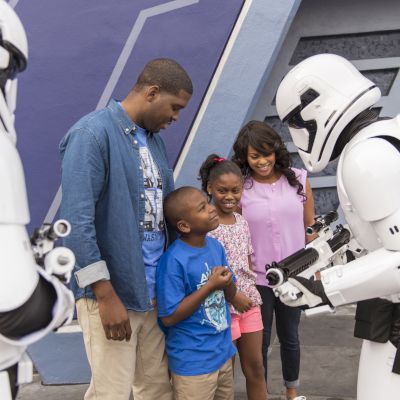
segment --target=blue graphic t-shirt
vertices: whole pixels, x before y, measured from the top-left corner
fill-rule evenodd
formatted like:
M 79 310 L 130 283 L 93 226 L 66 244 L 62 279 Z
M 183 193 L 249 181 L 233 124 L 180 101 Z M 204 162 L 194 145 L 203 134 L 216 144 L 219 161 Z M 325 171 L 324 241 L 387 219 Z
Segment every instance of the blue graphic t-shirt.
M 232 343 L 230 324 L 230 312 L 222 290 L 218 290 L 211 293 L 194 313 L 186 319 L 171 327 L 162 327 L 166 335 L 166 347 L 170 370 L 178 375 L 190 376 L 204 374 L 216 371 L 224 365 L 226 361 L 234 355 L 236 351 Z M 192 247 L 179 240 L 175 241 L 161 258 L 157 270 L 157 301 L 159 318 L 173 314 L 183 299 L 198 289 L 206 283 L 214 266 L 228 266 L 223 246 L 214 238 L 206 237 L 205 247 L 199 248 Z
M 155 277 L 157 264 L 164 250 L 165 239 L 164 228 L 163 205 L 162 178 L 157 166 L 147 146 L 147 134 L 145 130 L 137 126 L 135 134 L 139 143 L 139 148 L 140 160 L 143 173 L 145 196 L 144 239 L 142 245 L 147 285 L 150 299 L 155 299 Z

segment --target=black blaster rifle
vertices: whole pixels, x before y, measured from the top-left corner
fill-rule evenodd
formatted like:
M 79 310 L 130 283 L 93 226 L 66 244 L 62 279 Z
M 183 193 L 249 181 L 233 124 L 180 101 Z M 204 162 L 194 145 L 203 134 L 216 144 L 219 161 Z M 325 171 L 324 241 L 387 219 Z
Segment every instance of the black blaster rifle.
M 343 264 L 358 257 L 363 254 L 363 250 L 353 238 L 352 232 L 348 226 L 338 225 L 334 231 L 330 228 L 330 224 L 338 219 L 338 215 L 336 211 L 331 211 L 325 215 L 316 217 L 316 222 L 311 226 L 306 229 L 306 234 L 311 235 L 317 233 L 318 237 L 306 245 L 305 248 L 300 250 L 278 262 L 274 262 L 266 265 L 266 277 L 269 287 L 273 288 L 276 296 L 288 296 L 295 299 L 299 292 L 294 286 L 287 282 L 288 278 L 296 276 L 300 276 L 309 279 L 317 272 L 337 264 Z

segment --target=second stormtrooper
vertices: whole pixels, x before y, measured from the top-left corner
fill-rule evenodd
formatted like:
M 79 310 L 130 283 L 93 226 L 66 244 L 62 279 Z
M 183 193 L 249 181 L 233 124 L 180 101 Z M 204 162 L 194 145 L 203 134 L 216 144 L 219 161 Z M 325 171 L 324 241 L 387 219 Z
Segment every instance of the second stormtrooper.
M 59 221 L 52 225 L 46 224 L 36 231 L 30 241 L 25 227 L 29 222 L 29 212 L 22 164 L 16 148 L 16 134 L 14 124 L 14 113 L 16 104 L 17 82 L 16 76 L 26 68 L 28 50 L 25 32 L 20 20 L 9 4 L 0 0 L 0 185 L 1 191 L 0 204 L 0 400 L 10 400 L 16 397 L 19 384 L 30 382 L 32 378 L 32 364 L 25 352 L 27 346 L 41 339 L 50 332 L 73 318 L 74 300 L 72 294 L 63 283 L 68 283 L 75 260 L 74 254 L 68 249 L 61 247 L 53 248 L 55 239 L 68 235 L 71 225 L 66 221 Z

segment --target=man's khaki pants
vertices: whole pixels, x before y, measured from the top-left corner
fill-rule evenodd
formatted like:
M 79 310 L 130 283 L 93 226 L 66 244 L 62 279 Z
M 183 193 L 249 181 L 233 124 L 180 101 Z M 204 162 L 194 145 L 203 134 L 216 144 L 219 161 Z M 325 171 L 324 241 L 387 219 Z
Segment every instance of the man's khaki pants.
M 220 369 L 214 372 L 206 374 L 193 376 L 183 376 L 172 374 L 173 387 L 175 400 L 234 400 L 234 388 L 232 362 L 230 358 Z
M 78 320 L 83 332 L 85 347 L 92 374 L 91 382 L 84 398 L 86 400 L 128 400 L 132 390 L 135 400 L 173 400 L 165 351 L 164 336 L 157 323 L 157 311 L 141 312 L 128 311 L 132 332 L 130 342 L 122 341 L 107 340 L 101 322 L 97 302 L 90 299 L 84 298 L 77 301 Z

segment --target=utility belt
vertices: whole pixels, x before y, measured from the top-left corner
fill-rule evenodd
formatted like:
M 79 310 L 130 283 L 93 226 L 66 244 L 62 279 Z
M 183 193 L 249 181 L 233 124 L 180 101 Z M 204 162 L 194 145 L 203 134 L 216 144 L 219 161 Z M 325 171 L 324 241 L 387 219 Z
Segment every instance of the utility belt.
M 355 337 L 379 343 L 385 343 L 389 340 L 397 349 L 392 370 L 393 373 L 400 374 L 400 303 L 393 303 L 385 299 L 377 298 L 358 302 L 355 318 L 356 320 L 354 331 Z

